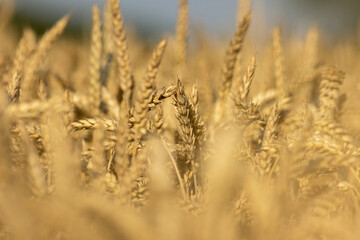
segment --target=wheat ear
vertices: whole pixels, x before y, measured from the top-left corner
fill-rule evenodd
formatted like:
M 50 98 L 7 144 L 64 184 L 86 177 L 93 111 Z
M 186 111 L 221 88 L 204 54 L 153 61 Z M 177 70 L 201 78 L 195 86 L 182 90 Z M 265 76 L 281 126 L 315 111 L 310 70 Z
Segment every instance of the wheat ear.
M 157 134 L 161 135 L 164 131 L 163 124 L 164 126 L 164 115 L 163 108 L 160 104 L 160 106 L 157 106 L 156 109 L 155 115 L 153 120 L 154 124 L 154 130 Z
M 247 32 L 250 25 L 251 15 L 250 11 L 243 19 L 241 23 L 238 26 L 234 36 L 229 46 L 225 56 L 225 60 L 223 64 L 222 71 L 222 77 L 220 89 L 218 94 L 218 98 L 215 105 L 214 113 L 213 118 L 214 116 L 214 121 L 215 127 L 223 117 L 226 100 L 226 98 L 231 90 L 235 65 L 238 55 L 241 50 L 243 43 L 245 37 Z
M 36 50 L 34 54 L 30 60 L 29 65 L 25 73 L 24 84 L 23 89 L 32 89 L 31 84 L 34 84 L 34 79 L 39 67 L 44 60 L 53 43 L 62 33 L 69 22 L 70 16 L 66 15 L 61 19 L 49 30 L 43 35 L 38 44 Z M 24 96 L 25 100 L 31 96 Z M 27 91 L 23 93 L 28 93 Z
M 113 26 L 113 34 L 115 45 L 115 51 L 117 62 L 119 66 L 119 75 L 120 79 L 119 81 L 120 87 L 124 94 L 124 99 L 130 104 L 132 96 L 132 92 L 134 85 L 133 75 L 132 74 L 127 42 L 125 30 L 123 20 L 121 13 L 119 4 L 119 0 L 109 0 L 111 4 L 111 8 L 113 21 L 112 20 Z
M 14 65 L 9 77 L 10 78 L 8 84 L 8 91 L 9 101 L 12 102 L 17 102 L 19 101 L 20 93 L 20 84 L 21 80 L 23 77 L 23 66 L 26 59 L 34 48 L 36 39 L 33 31 L 27 28 L 24 32 L 23 36 L 19 43 L 16 53 L 14 63 Z
M 257 118 L 257 107 L 248 100 L 248 96 L 250 89 L 254 76 L 256 68 L 256 61 L 255 57 L 252 57 L 246 72 L 243 76 L 242 80 L 236 93 L 235 100 L 234 98 L 235 106 L 235 120 L 242 123 L 243 121 L 248 122 L 249 120 L 253 120 Z
M 254 76 L 256 68 L 256 60 L 255 56 L 251 58 L 249 65 L 246 72 L 243 77 L 242 81 L 239 87 L 237 100 L 238 102 L 238 103 L 246 101 L 249 93 L 250 89 Z
M 205 131 L 205 125 L 200 116 L 198 108 L 199 108 L 198 95 L 197 85 L 194 85 L 192 90 L 191 97 L 189 100 L 190 109 L 189 114 L 190 121 L 194 131 L 195 139 L 195 145 L 198 149 L 202 143 L 204 137 Z
M 250 25 L 251 17 L 251 13 L 247 13 L 244 17 L 242 21 L 238 26 L 235 34 L 229 46 L 225 57 L 225 61 L 222 70 L 222 81 L 220 90 L 219 95 L 220 100 L 229 94 L 231 87 L 235 64 L 237 56 L 241 50 L 243 43 L 245 37 L 247 32 Z
M 177 89 L 177 90 L 174 96 L 175 107 L 176 113 L 176 117 L 179 123 L 180 127 L 180 134 L 183 142 L 190 156 L 187 162 L 189 162 L 193 160 L 193 154 L 195 139 L 194 132 L 189 115 L 190 109 L 190 105 L 188 99 L 188 98 L 185 93 L 185 89 L 180 80 L 178 80 Z
M 151 109 L 155 108 L 155 106 L 163 102 L 163 100 L 164 100 L 174 95 L 176 91 L 176 86 L 171 85 L 162 88 L 155 91 L 151 94 L 151 99 L 148 106 Z
M 240 22 L 242 18 L 246 13 L 250 11 L 251 3 L 252 5 L 252 0 L 238 0 L 237 10 L 237 14 L 236 16 L 237 22 Z
M 108 119 L 100 118 L 86 118 L 88 119 L 83 119 L 76 122 L 71 123 L 71 126 L 74 131 L 87 130 L 93 130 L 99 128 L 100 125 L 102 124 L 108 132 L 109 131 L 115 131 L 117 127 L 116 121 Z
M 278 152 L 275 142 L 277 138 L 277 134 L 278 130 L 277 126 L 279 118 L 279 112 L 278 107 L 276 104 L 272 109 L 267 121 L 263 136 L 260 157 L 261 155 L 260 166 L 260 172 L 263 176 L 266 172 L 268 174 L 267 178 L 270 179 L 277 165 L 279 159 Z
M 183 165 L 185 164 L 184 182 L 186 183 L 187 193 L 189 194 L 191 182 L 192 177 L 194 181 L 194 189 L 197 189 L 196 177 L 195 160 L 195 144 L 196 138 L 194 134 L 194 129 L 191 123 L 190 114 L 191 109 L 190 104 L 187 97 L 185 93 L 185 89 L 180 80 L 178 80 L 177 86 L 177 90 L 174 96 L 174 104 L 176 113 L 176 117 L 180 126 L 180 134 L 181 142 L 183 153 L 185 157 L 185 162 L 180 163 Z
M 152 94 L 154 91 L 155 80 L 158 70 L 160 64 L 167 44 L 167 40 L 162 40 L 158 45 L 153 54 L 147 69 L 144 80 L 135 105 L 134 114 L 134 129 L 138 139 L 140 139 L 143 134 L 145 134 L 145 127 L 147 119 L 146 117 L 148 110 L 148 106 L 151 101 Z
M 41 168 L 40 161 L 39 157 L 31 143 L 29 137 L 26 136 L 25 129 L 22 127 L 20 130 L 22 134 L 21 134 L 23 139 L 22 140 L 27 153 L 28 184 L 33 194 L 37 197 L 42 197 L 46 195 L 47 191 L 44 174 Z M 30 137 L 32 138 L 31 134 Z
M 89 99 L 90 107 L 91 111 L 96 115 L 99 110 L 101 100 L 100 81 L 101 56 L 102 50 L 102 42 L 101 23 L 100 12 L 98 7 L 95 4 L 93 7 L 93 21 L 91 41 L 91 51 L 90 55 L 89 74 L 90 72 L 89 81 Z
M 103 9 L 103 45 L 104 51 L 106 55 L 113 52 L 114 50 L 114 45 L 113 22 L 112 9 L 112 5 L 111 1 L 107 0 L 104 4 Z
M 273 34 L 273 41 L 274 59 L 275 71 L 276 87 L 280 90 L 279 94 L 279 98 L 282 99 L 285 97 L 286 91 L 285 87 L 284 70 L 284 59 L 282 41 L 281 33 L 280 28 L 275 28 Z
M 345 75 L 342 71 L 336 68 L 331 67 L 322 69 L 320 88 L 319 100 L 319 109 L 320 113 L 324 118 L 329 119 L 334 119 L 337 112 L 338 107 L 338 103 L 340 95 L 339 91 L 340 87 L 343 82 Z
M 176 57 L 177 63 L 180 69 L 185 65 L 186 58 L 187 44 L 188 33 L 189 21 L 189 7 L 188 0 L 179 0 L 179 6 L 178 17 L 177 21 L 175 37 L 176 39 Z

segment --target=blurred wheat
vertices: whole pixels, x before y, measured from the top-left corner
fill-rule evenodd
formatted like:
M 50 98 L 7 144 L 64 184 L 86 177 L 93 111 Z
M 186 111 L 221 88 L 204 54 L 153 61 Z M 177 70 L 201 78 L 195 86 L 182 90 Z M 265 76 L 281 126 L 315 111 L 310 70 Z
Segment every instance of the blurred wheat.
M 239 12 L 238 26 L 229 44 L 216 44 L 204 36 L 197 37 L 201 49 L 188 52 L 189 5 L 187 0 L 180 0 L 175 37 L 167 36 L 149 51 L 148 45 L 130 34 L 126 36 L 118 0 L 108 0 L 102 14 L 97 6 L 93 6 L 93 26 L 88 40 L 77 41 L 61 36 L 71 16 L 65 16 L 39 39 L 31 29 L 26 28 L 16 46 L 7 5 L 1 5 L 0 39 L 5 45 L 0 45 L 0 172 L 0 239 L 274 239 L 359 239 L 360 169 L 359 85 L 356 80 L 360 75 L 359 46 L 353 43 L 324 44 L 317 28 L 310 29 L 304 42 L 286 39 L 281 28 L 276 28 L 268 45 L 258 47 L 255 55 L 253 42 L 245 40 L 251 21 L 250 2 L 246 2 Z M 226 53 L 218 53 L 228 45 Z

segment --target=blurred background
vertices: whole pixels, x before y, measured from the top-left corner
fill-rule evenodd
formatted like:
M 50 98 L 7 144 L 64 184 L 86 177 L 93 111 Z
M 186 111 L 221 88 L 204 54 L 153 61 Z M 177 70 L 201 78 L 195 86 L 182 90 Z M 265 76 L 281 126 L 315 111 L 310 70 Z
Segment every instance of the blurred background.
M 358 34 L 360 19 L 360 0 L 253 0 L 252 7 L 254 14 L 254 20 L 252 30 L 256 36 L 261 37 L 269 33 L 275 25 L 281 25 L 290 34 L 303 35 L 310 26 L 318 26 L 326 36 L 334 39 L 345 36 Z M 58 19 L 67 13 L 72 12 L 73 14 L 70 30 L 77 32 L 84 32 L 91 24 L 91 6 L 96 3 L 100 6 L 104 5 L 104 0 L 14 0 L 16 21 L 20 24 L 24 24 L 34 26 L 40 29 L 49 27 Z M 177 13 L 177 0 L 121 0 L 120 3 L 126 24 L 132 26 L 138 34 L 149 36 L 173 32 Z M 236 16 L 238 9 L 238 0 L 189 0 L 192 29 L 202 29 L 206 32 L 220 37 L 232 33 L 234 29 Z

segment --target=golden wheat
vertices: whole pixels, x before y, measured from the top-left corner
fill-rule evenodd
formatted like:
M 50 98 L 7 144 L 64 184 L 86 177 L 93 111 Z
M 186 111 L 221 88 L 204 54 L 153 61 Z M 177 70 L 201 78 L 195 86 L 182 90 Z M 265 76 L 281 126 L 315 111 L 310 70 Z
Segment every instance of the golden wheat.
M 319 29 L 310 28 L 304 41 L 283 38 L 287 28 L 276 28 L 267 46 L 257 46 L 255 58 L 251 38 L 244 42 L 251 20 L 250 1 L 243 1 L 238 14 L 238 26 L 229 46 L 221 42 L 215 43 L 204 34 L 194 39 L 200 49 L 193 48 L 188 40 L 190 31 L 189 18 L 190 1 L 180 0 L 174 41 L 161 40 L 154 48 L 150 42 L 126 34 L 118 0 L 110 0 L 105 3 L 103 15 L 97 6 L 93 6 L 93 23 L 89 41 L 72 39 L 66 36 L 56 42 L 69 20 L 69 14 L 61 19 L 37 41 L 34 31 L 26 27 L 19 41 L 14 37 L 10 8 L 0 4 L 0 81 L 0 239 L 254 239 L 359 239 L 360 191 L 359 85 L 356 80 L 360 74 L 358 45 L 353 41 L 323 44 Z M 227 49 L 224 61 L 219 49 Z

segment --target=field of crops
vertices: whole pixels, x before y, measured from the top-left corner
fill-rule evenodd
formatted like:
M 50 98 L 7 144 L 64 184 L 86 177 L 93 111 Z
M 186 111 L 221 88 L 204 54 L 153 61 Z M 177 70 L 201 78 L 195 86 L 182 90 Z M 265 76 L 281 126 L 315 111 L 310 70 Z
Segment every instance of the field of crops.
M 203 33 L 197 33 L 193 45 L 189 44 L 188 0 L 180 0 L 175 34 L 166 36 L 154 45 L 125 32 L 118 0 L 107 0 L 102 12 L 94 5 L 92 29 L 87 38 L 75 39 L 63 34 L 71 16 L 65 16 L 39 37 L 29 26 L 18 36 L 5 5 L 0 12 L 0 239 L 95 239 L 205 239 L 277 239 L 360 239 L 360 208 L 360 38 L 344 38 L 339 43 L 322 38 L 321 30 L 310 28 L 304 40 L 289 36 L 279 27 L 274 29 L 265 46 L 258 46 L 248 31 L 253 27 L 251 10 L 244 7 L 238 17 L 238 24 L 230 41 L 214 41 Z

